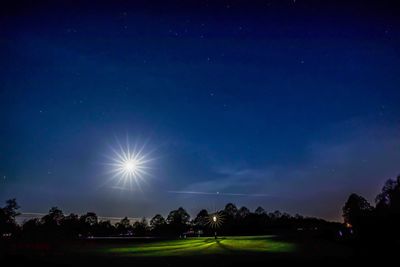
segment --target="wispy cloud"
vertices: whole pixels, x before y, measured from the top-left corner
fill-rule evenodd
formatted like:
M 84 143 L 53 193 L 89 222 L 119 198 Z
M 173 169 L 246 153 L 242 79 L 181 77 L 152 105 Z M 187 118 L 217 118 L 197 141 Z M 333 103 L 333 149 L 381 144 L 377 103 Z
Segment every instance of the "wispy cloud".
M 337 139 L 331 136 L 324 141 L 309 143 L 306 155 L 301 162 L 283 165 L 273 165 L 255 169 L 237 169 L 233 166 L 225 166 L 215 171 L 217 179 L 213 177 L 187 185 L 181 192 L 239 192 L 249 196 L 256 194 L 274 196 L 274 200 L 262 203 L 272 209 L 281 208 L 291 211 L 303 213 L 307 215 L 320 216 L 331 219 L 340 219 L 341 208 L 349 193 L 356 192 L 363 195 L 372 202 L 385 180 L 395 176 L 400 172 L 400 133 L 396 129 L 370 125 L 370 127 L 356 128 Z M 340 131 L 342 125 L 338 125 L 331 132 Z
M 231 196 L 241 196 L 258 197 L 268 197 L 271 195 L 265 194 L 255 194 L 237 193 L 219 192 L 208 192 L 190 191 L 167 191 L 168 193 L 179 194 L 184 194 L 203 195 L 212 195 Z

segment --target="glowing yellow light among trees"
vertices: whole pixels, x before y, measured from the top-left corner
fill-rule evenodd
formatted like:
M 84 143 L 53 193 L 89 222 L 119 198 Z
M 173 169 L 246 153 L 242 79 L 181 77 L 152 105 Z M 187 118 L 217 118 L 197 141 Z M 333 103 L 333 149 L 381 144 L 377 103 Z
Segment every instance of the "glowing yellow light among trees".
M 217 212 L 216 213 L 209 215 L 208 222 L 208 223 L 211 227 L 215 229 L 220 227 L 223 221 L 223 217 L 221 213 Z

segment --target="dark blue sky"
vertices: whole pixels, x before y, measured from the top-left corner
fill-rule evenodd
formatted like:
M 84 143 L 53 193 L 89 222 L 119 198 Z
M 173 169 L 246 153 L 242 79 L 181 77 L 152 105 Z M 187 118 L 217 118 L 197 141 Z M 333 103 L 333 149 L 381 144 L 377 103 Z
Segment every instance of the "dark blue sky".
M 183 206 L 193 215 L 201 208 L 216 209 L 229 202 L 254 208 L 260 205 L 269 211 L 279 210 L 338 220 L 345 198 L 352 192 L 360 193 L 372 201 L 385 180 L 400 173 L 399 105 L 400 99 L 399 9 L 390 2 L 328 2 L 295 0 L 291 1 L 194 1 L 139 2 L 117 1 L 78 4 L 65 2 L 29 4 L 21 1 L 7 7 L 0 14 L 0 63 L 1 73 L 0 96 L 0 201 L 16 196 L 23 211 L 44 212 L 55 204 L 67 212 L 94 211 L 103 216 L 149 216 Z M 109 158 L 118 140 L 124 144 L 127 137 L 150 154 L 149 173 L 139 187 L 117 188 L 109 173 Z M 241 196 L 186 194 L 171 193 L 167 191 L 223 192 L 245 194 Z

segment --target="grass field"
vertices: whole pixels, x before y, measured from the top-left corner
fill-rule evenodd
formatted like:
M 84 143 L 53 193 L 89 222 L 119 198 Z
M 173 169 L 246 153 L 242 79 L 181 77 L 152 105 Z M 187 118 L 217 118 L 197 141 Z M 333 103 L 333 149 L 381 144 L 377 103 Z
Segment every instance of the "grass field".
M 54 241 L 28 242 L 22 241 L 9 244 L 5 247 L 4 256 L 25 265 L 34 262 L 43 266 L 53 266 L 59 264 L 70 266 L 84 265 L 107 266 L 131 266 L 135 265 L 166 266 L 239 266 L 263 263 L 292 263 L 300 261 L 318 261 L 322 263 L 330 262 L 331 263 L 343 261 L 353 255 L 353 251 L 343 244 L 305 235 L 287 236 L 268 235 L 270 236 L 236 236 L 220 237 L 216 240 L 212 237 L 207 237 L 179 239 L 129 238 L 100 238 L 59 242 Z M 2 257 L 0 252 L 0 262 Z
M 152 242 L 136 243 L 128 245 L 99 249 L 100 253 L 114 254 L 116 256 L 156 257 L 163 256 L 183 256 L 204 255 L 217 254 L 260 253 L 281 253 L 292 252 L 296 250 L 295 244 L 287 242 L 276 240 L 274 236 L 257 236 L 255 237 L 245 236 L 239 237 L 221 237 L 217 239 L 206 237 L 181 239 L 179 240 L 164 240 Z

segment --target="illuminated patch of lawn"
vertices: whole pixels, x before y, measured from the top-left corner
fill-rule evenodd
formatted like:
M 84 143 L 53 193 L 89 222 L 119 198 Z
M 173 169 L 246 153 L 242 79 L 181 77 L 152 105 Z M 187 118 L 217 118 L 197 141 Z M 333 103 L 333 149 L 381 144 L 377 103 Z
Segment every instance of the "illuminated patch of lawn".
M 293 252 L 296 246 L 292 243 L 276 240 L 271 236 L 258 236 L 256 237 L 221 237 L 216 240 L 213 238 L 192 238 L 177 240 L 170 240 L 158 241 L 147 243 L 138 243 L 127 246 L 102 249 L 102 252 L 109 253 L 114 255 L 129 256 L 188 256 L 192 255 L 246 253 L 278 253 Z

